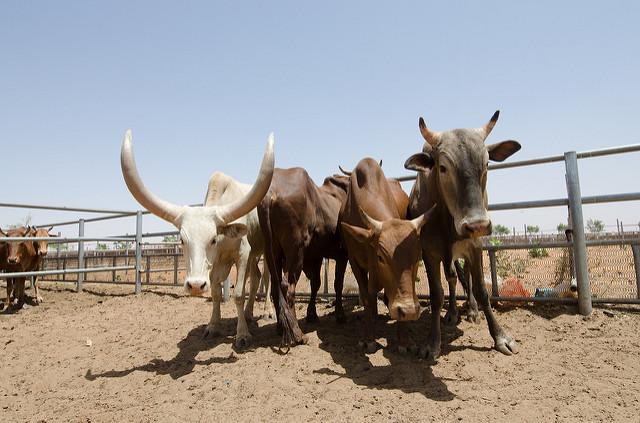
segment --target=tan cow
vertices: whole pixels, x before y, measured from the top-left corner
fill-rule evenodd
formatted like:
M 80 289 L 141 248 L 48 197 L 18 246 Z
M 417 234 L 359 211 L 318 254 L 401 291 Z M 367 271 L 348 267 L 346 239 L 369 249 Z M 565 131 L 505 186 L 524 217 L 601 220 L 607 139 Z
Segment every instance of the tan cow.
M 359 162 L 350 175 L 350 181 L 347 199 L 340 213 L 341 233 L 348 252 L 349 262 L 359 286 L 360 296 L 364 303 L 365 311 L 365 327 L 364 340 L 359 343 L 368 353 L 376 351 L 374 328 L 377 311 L 377 293 L 383 289 L 387 300 L 390 317 L 398 322 L 398 347 L 400 352 L 405 352 L 409 344 L 406 322 L 418 319 L 421 311 L 415 289 L 415 282 L 420 251 L 420 230 L 428 220 L 431 212 L 424 213 L 412 220 L 405 220 L 405 213 L 400 213 L 399 199 L 405 206 L 408 201 L 406 194 L 401 199 L 385 176 L 379 164 L 374 159 L 366 158 Z

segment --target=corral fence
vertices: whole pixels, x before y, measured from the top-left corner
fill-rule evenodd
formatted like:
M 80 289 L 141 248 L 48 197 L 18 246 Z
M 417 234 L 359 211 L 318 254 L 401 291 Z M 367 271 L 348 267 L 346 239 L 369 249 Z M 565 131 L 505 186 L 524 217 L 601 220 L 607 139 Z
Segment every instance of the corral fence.
M 581 152 L 570 151 L 561 155 L 489 165 L 489 170 L 495 170 L 559 162 L 564 162 L 567 198 L 562 198 L 493 204 L 489 205 L 489 211 L 510 210 L 551 207 L 568 207 L 572 222 L 570 240 L 559 237 L 495 237 L 484 239 L 484 261 L 485 275 L 490 275 L 491 301 L 545 302 L 577 304 L 581 314 L 590 315 L 593 303 L 640 303 L 640 232 L 593 236 L 585 233 L 582 209 L 582 204 L 598 204 L 640 200 L 640 192 L 610 194 L 581 197 L 577 159 L 640 152 L 640 144 L 625 146 Z M 143 285 L 178 285 L 186 273 L 180 242 L 149 242 L 145 239 L 178 235 L 177 231 L 148 233 L 142 232 L 142 218 L 149 211 L 131 211 L 49 206 L 44 205 L 0 203 L 0 207 L 40 209 L 103 214 L 98 217 L 37 225 L 41 227 L 77 225 L 79 237 L 45 238 L 50 243 L 78 243 L 77 251 L 63 251 L 51 247 L 40 271 L 0 274 L 0 279 L 38 276 L 41 280 L 75 283 L 77 292 L 82 291 L 84 283 L 130 284 L 135 286 L 135 294 L 140 293 Z M 135 235 L 124 235 L 112 237 L 84 237 L 84 230 L 87 223 L 127 217 L 136 216 Z M 501 295 L 500 282 L 516 277 L 523 289 L 508 296 Z M 329 284 L 329 275 L 333 270 L 334 262 L 324 260 L 324 286 L 320 296 L 334 296 Z M 120 243 L 120 248 L 109 250 L 85 250 L 85 245 L 92 242 Z M 420 265 L 418 291 L 419 297 L 429 297 L 424 269 Z M 554 296 L 534 296 L 535 288 L 554 288 L 558 288 Z M 564 297 L 573 278 L 577 285 L 577 299 Z M 345 277 L 345 287 L 355 281 L 349 269 Z M 229 298 L 229 280 L 224 283 L 224 297 Z M 400 182 L 415 180 L 415 176 L 396 177 Z M 3 238 L 5 242 L 24 238 Z M 304 280 L 299 288 L 304 293 Z M 347 295 L 356 294 L 348 288 Z M 35 241 L 41 238 L 29 238 Z

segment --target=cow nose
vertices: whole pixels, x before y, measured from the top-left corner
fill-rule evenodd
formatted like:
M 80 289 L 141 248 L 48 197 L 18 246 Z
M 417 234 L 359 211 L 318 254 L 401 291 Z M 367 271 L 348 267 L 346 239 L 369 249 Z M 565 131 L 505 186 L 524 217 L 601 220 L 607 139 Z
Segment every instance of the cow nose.
M 200 289 L 203 290 L 206 288 L 207 283 L 205 282 L 204 281 L 201 285 Z
M 491 220 L 477 220 L 463 223 L 462 228 L 465 234 L 473 237 L 477 237 L 491 234 Z
M 191 284 L 190 282 L 186 282 L 186 285 L 187 289 L 191 290 L 192 288 Z
M 9 263 L 13 264 L 17 264 L 18 263 L 18 259 L 16 258 L 8 258 Z

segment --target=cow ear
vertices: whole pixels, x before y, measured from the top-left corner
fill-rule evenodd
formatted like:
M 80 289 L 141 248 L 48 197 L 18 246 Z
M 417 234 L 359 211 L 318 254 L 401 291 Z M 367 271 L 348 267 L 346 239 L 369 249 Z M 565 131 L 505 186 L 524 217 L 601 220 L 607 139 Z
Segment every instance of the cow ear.
M 521 149 L 521 145 L 517 141 L 511 140 L 507 140 L 498 143 L 487 145 L 487 148 L 489 155 L 490 160 L 498 162 L 502 162 L 503 161 Z
M 248 231 L 246 225 L 241 223 L 233 223 L 222 227 L 219 230 L 220 234 L 230 238 L 240 238 L 246 235 Z
M 426 171 L 432 168 L 434 164 L 434 161 L 431 155 L 423 152 L 424 153 L 418 153 L 413 155 L 407 159 L 404 165 L 405 169 L 409 170 L 420 171 Z
M 354 238 L 357 242 L 362 243 L 367 243 L 371 238 L 373 234 L 372 230 L 359 227 L 355 226 L 342 222 L 341 224 L 342 230 Z

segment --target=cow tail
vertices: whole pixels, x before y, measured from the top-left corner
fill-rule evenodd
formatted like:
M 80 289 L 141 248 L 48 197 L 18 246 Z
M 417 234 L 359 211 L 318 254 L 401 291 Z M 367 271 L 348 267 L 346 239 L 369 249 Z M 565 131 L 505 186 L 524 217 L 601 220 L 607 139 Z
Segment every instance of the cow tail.
M 264 197 L 263 201 L 262 214 L 260 221 L 265 240 L 265 255 L 271 276 L 271 288 L 272 298 L 277 291 L 278 299 L 277 321 L 282 325 L 282 332 L 281 347 L 287 347 L 302 342 L 303 338 L 302 332 L 298 325 L 297 320 L 289 307 L 283 292 L 282 276 L 282 272 L 276 276 L 276 266 L 273 245 L 273 234 L 270 216 L 273 204 L 271 198 Z

